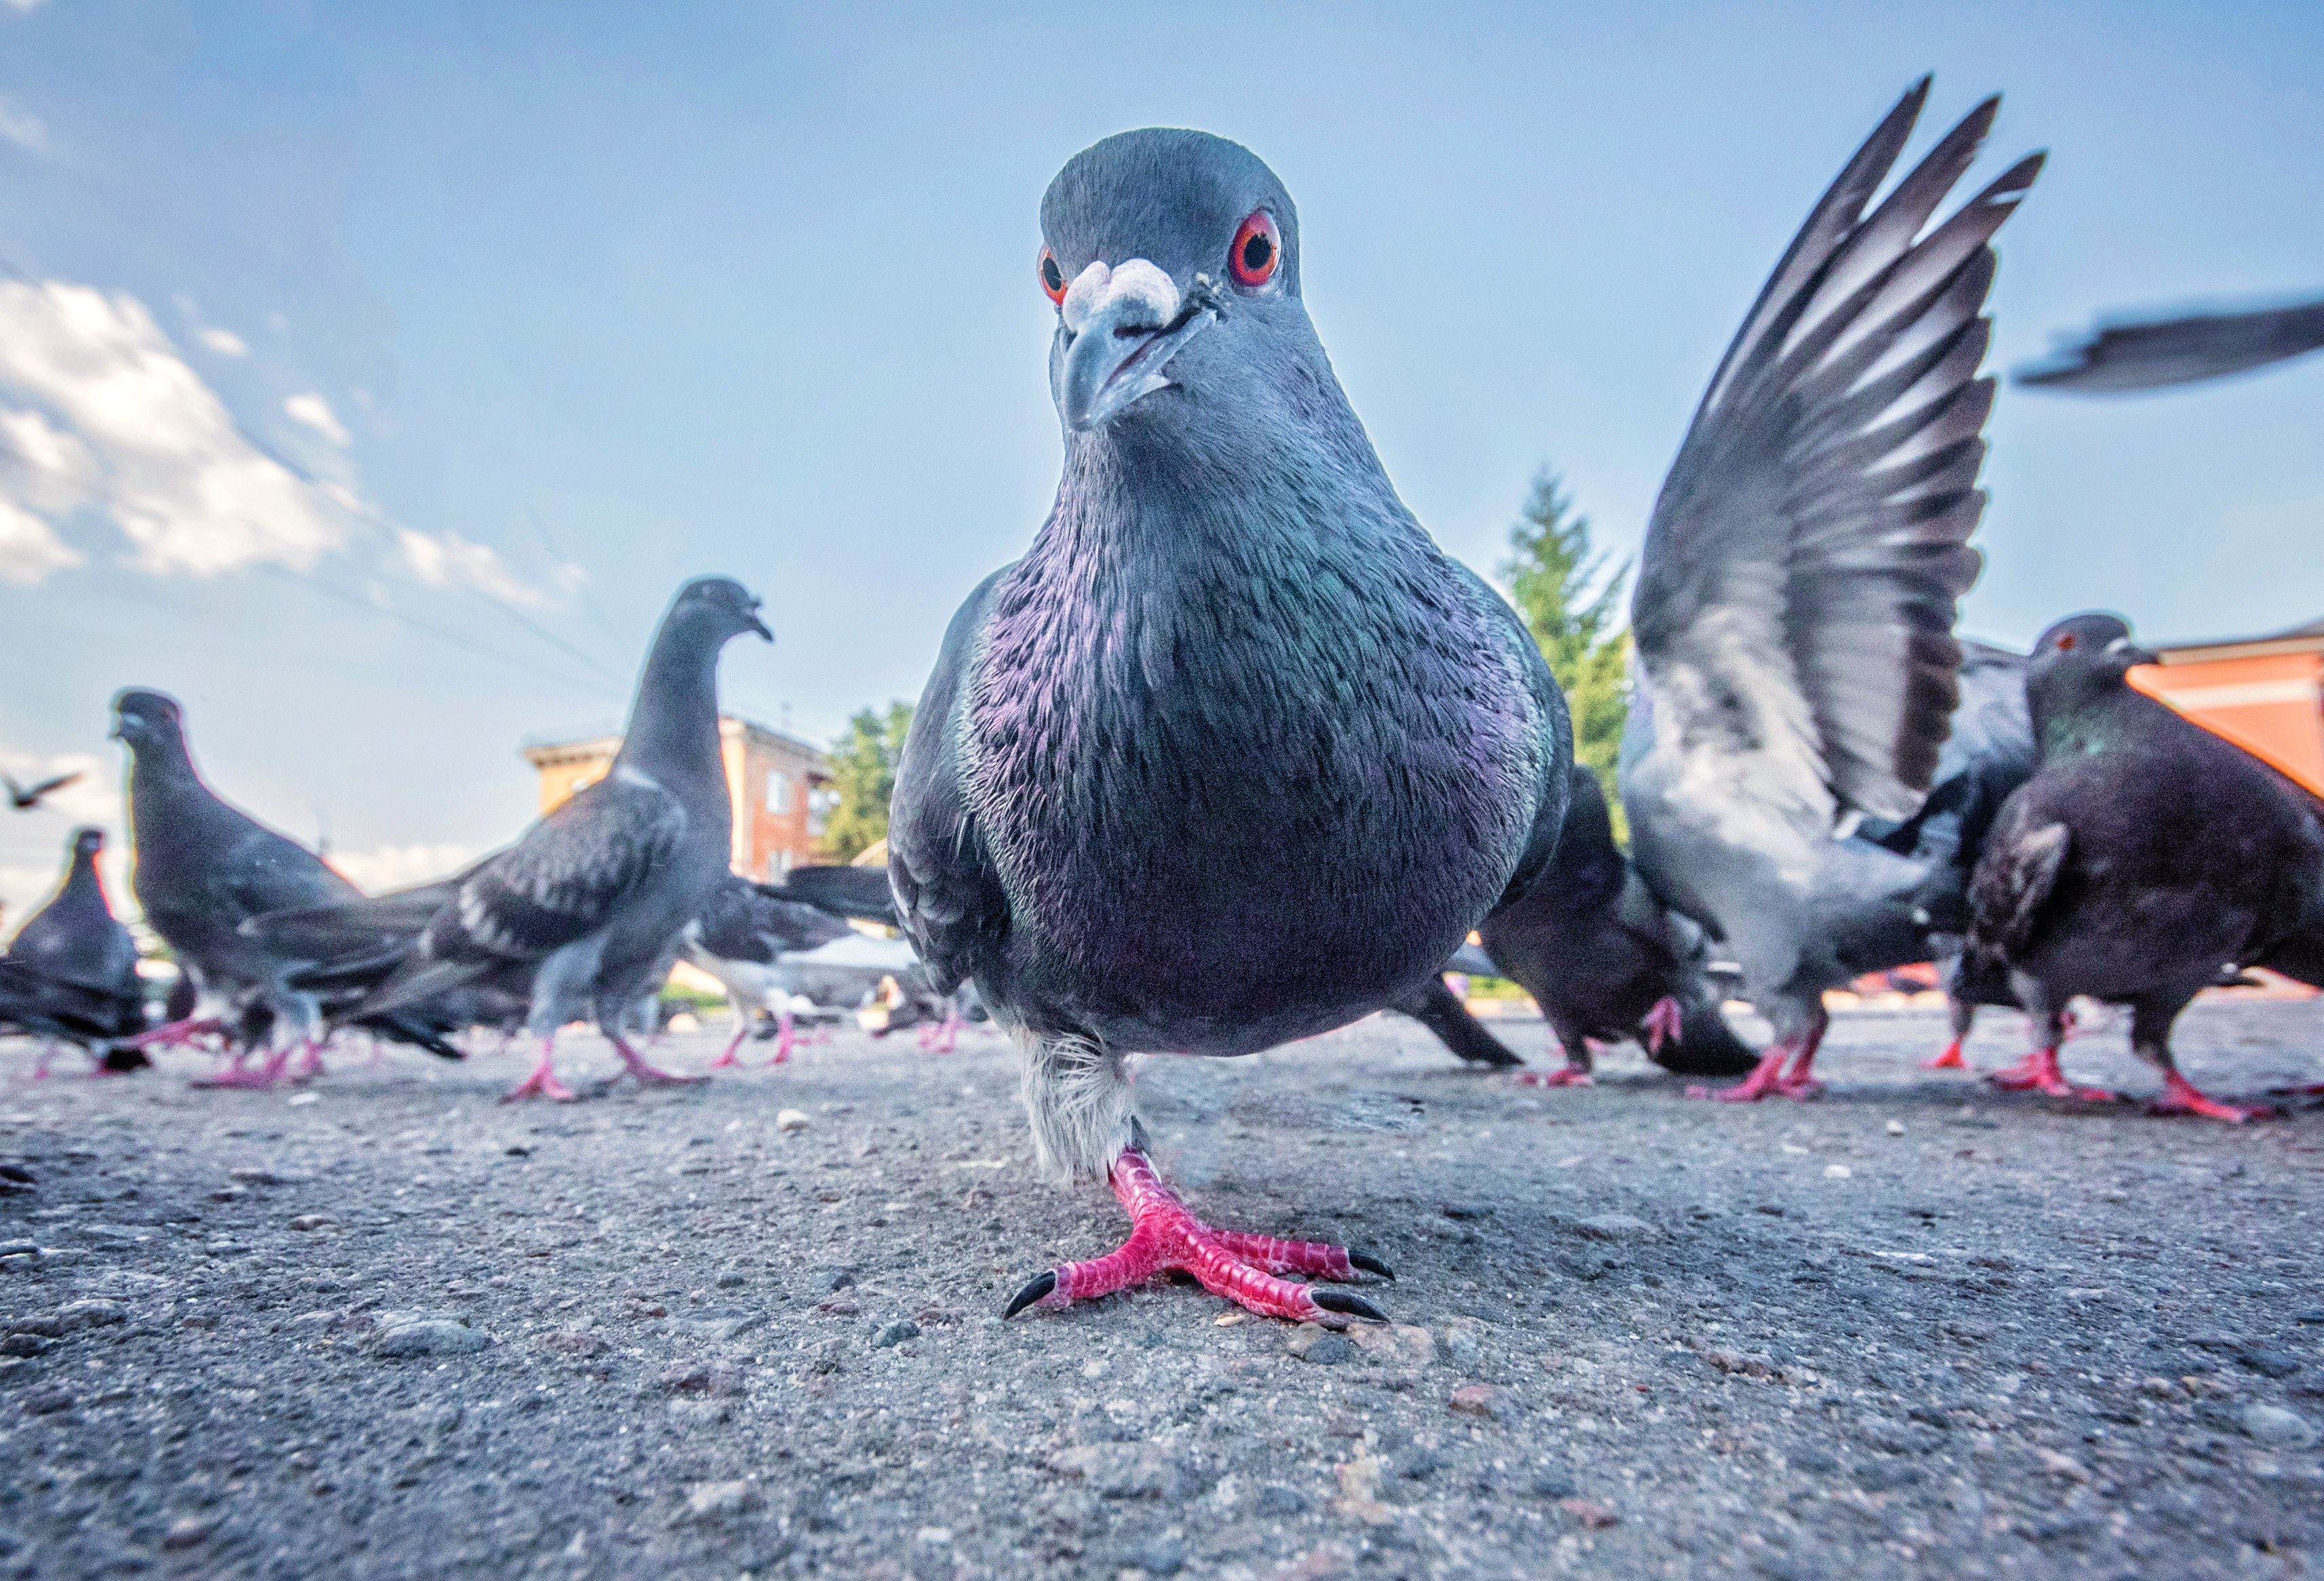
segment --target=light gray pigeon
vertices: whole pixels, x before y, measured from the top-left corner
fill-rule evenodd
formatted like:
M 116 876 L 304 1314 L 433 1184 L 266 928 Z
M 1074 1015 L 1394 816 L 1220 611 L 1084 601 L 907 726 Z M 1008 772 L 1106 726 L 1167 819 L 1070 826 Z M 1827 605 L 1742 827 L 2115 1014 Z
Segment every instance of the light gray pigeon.
M 1619 780 L 1638 869 L 1660 897 L 1721 941 L 1776 1039 L 1729 1099 L 1814 1091 L 1810 1065 L 1827 1023 L 1821 993 L 1859 974 L 1929 958 L 1928 926 L 1914 912 L 1928 865 L 1849 835 L 1864 817 L 1903 821 L 1921 805 L 1959 698 L 1955 608 L 1980 566 L 1968 541 L 1984 506 L 1977 483 L 1994 383 L 1977 376 L 1990 331 L 1980 313 L 1997 267 L 1989 241 L 2034 180 L 2042 157 L 2025 158 L 1935 227 L 1923 231 L 1977 152 L 1998 104 L 1982 103 L 1877 205 L 1871 201 L 1904 147 L 1929 91 L 1925 78 L 1898 104 L 1826 193 L 1775 270 L 1714 377 L 1655 504 L 1632 607 L 1638 679 L 1623 745 Z
M 2252 310 L 2114 320 L 2060 350 L 2049 363 L 2016 372 L 2014 381 L 2022 387 L 2080 393 L 2142 392 L 2201 381 L 2272 365 L 2324 348 L 2324 300 Z
M 625 1017 L 663 980 L 680 951 L 683 932 L 729 871 L 733 813 L 719 740 L 716 670 L 724 644 L 746 631 L 773 640 L 757 614 L 758 602 L 736 581 L 713 577 L 686 584 L 661 622 L 641 676 L 622 742 L 609 772 L 536 823 L 514 846 L 469 870 L 391 971 L 347 1016 L 359 1023 L 387 1020 L 479 984 L 525 979 L 530 1008 L 527 1029 L 540 1039 L 538 1066 L 507 1098 L 574 1098 L 553 1072 L 556 1029 L 580 1009 L 590 1015 L 641 1084 L 691 1081 L 650 1066 L 624 1035 Z
M 1563 700 L 1531 637 L 1504 599 L 1438 548 L 1398 499 L 1326 358 L 1303 303 L 1299 216 L 1275 173 L 1240 145 L 1194 131 L 1142 130 L 1110 137 L 1073 158 L 1043 198 L 1039 286 L 1058 308 L 1049 369 L 1066 453 L 1056 501 L 1024 557 L 990 576 L 954 617 L 905 746 L 891 809 L 889 863 L 904 928 L 942 993 L 967 979 L 1024 1050 L 1023 1092 L 1045 1172 L 1109 1180 L 1137 1228 L 1122 1251 L 1040 1273 L 1008 1309 L 1098 1296 L 1174 1267 L 1258 1313 L 1302 1319 L 1375 1312 L 1360 1297 L 1283 1280 L 1288 1271 L 1344 1281 L 1378 1263 L 1342 1247 L 1218 1230 L 1200 1221 L 1158 1177 L 1134 1118 L 1122 1056 L 1133 1051 L 1239 1056 L 1327 1030 L 1414 997 L 1485 915 L 1526 887 L 1550 859 L 1566 800 L 1571 735 Z
M 234 1065 L 208 1084 L 266 1088 L 285 1077 L 296 1051 L 301 1076 L 319 1070 L 321 1016 L 317 998 L 288 980 L 301 963 L 242 932 L 242 924 L 266 912 L 361 898 L 361 892 L 314 853 L 219 799 L 204 783 L 189 753 L 180 704 L 161 693 L 133 689 L 116 695 L 115 732 L 132 750 L 128 800 L 134 846 L 133 885 L 146 921 L 168 943 L 209 1002 L 209 1013 L 161 1026 L 133 1040 L 142 1048 L 182 1042 L 208 1032 L 224 1032 L 235 1045 Z M 250 1029 L 265 1028 L 273 1045 L 258 1069 L 245 1067 Z

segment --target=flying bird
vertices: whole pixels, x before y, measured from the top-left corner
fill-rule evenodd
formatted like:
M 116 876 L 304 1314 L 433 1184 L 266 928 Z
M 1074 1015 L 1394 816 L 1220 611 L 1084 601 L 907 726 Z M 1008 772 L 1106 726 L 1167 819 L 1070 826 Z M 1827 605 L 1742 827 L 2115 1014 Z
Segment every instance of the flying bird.
M 1158 1174 L 1133 1113 L 1122 1059 L 1132 1051 L 1240 1056 L 1339 1026 L 1416 995 L 1488 912 L 1522 892 L 1546 863 L 1563 813 L 1572 743 L 1564 703 L 1532 639 L 1504 599 L 1438 548 L 1398 498 L 1342 391 L 1303 304 L 1299 215 L 1276 174 L 1242 146 L 1196 131 L 1144 129 L 1107 138 L 1069 161 L 1045 194 L 1038 280 L 1057 312 L 1049 370 L 1066 454 L 1056 501 L 1026 555 L 978 586 L 952 621 L 901 756 L 890 823 L 890 870 L 904 929 L 941 993 L 968 980 L 1023 1050 L 1022 1091 L 1045 1173 L 1109 1180 L 1135 1228 L 1120 1252 L 1041 1273 L 1007 1309 L 1096 1297 L 1175 1267 L 1257 1313 L 1299 1319 L 1378 1315 L 1361 1296 L 1286 1281 L 1291 1271 L 1341 1281 L 1385 1268 L 1360 1251 L 1215 1229 L 1196 1218 Z
M 2177 1016 L 2198 992 L 2244 965 L 2266 965 L 2324 987 L 2324 819 L 2316 799 L 2258 759 L 2134 689 L 2125 677 L 2133 666 L 2152 661 L 2117 616 L 2092 613 L 2068 618 L 2042 635 L 2028 668 L 2027 692 L 2040 760 L 2034 774 L 2002 806 L 1973 877 L 1969 947 L 1973 960 L 2006 970 L 2017 1000 L 2052 1034 L 2024 1085 L 2053 1096 L 2112 1099 L 2114 1093 L 2070 1085 L 2058 1070 L 2058 1017 L 2074 994 L 2131 1007 L 2133 1051 L 2163 1071 L 2165 1086 L 2151 1109 L 2239 1122 L 2269 1111 L 2218 1100 L 2200 1092 L 2177 1071 L 2169 1039 Z
M 2020 387 L 2081 393 L 2142 392 L 2201 381 L 2268 366 L 2324 348 L 2324 300 L 2246 311 L 2203 313 L 2111 321 L 2061 349 L 2048 364 L 2018 370 L 2014 380 Z
M 31 810 L 39 804 L 44 797 L 54 792 L 67 787 L 85 777 L 85 771 L 76 770 L 35 783 L 29 787 L 22 786 L 11 777 L 0 773 L 0 786 L 4 784 L 12 806 L 18 811 Z
M 727 641 L 748 631 L 772 641 L 752 595 L 733 580 L 710 576 L 682 586 L 662 620 L 642 669 L 621 747 L 608 773 L 536 823 L 519 841 L 449 883 L 416 933 L 408 928 L 418 902 L 341 906 L 297 925 L 338 928 L 355 942 L 346 959 L 318 950 L 314 972 L 374 980 L 343 1014 L 346 1020 L 366 1026 L 420 1015 L 480 992 L 521 996 L 540 1052 L 536 1067 L 505 1098 L 574 1098 L 552 1068 L 556 1031 L 577 1014 L 591 1016 L 640 1084 L 660 1085 L 697 1081 L 654 1068 L 632 1045 L 623 1029 L 640 1000 L 660 985 L 681 951 L 684 932 L 729 872 L 733 816 L 717 725 L 717 664 Z
M 144 1029 L 144 997 L 134 939 L 112 911 L 97 863 L 106 841 L 101 829 L 78 829 L 68 848 L 68 866 L 54 895 L 23 923 L 0 961 L 0 1023 L 42 1036 L 79 1043 L 95 1059 L 99 1072 L 135 1070 L 151 1063 L 142 1051 L 121 1044 Z
M 202 778 L 189 755 L 180 703 L 159 692 L 132 689 L 115 697 L 115 733 L 132 751 L 128 799 L 134 849 L 132 884 L 147 922 L 165 941 L 212 1004 L 212 1014 L 166 1024 L 134 1040 L 142 1048 L 182 1042 L 209 1031 L 226 1031 L 235 1045 L 234 1064 L 208 1084 L 264 1088 L 282 1080 L 296 1052 L 301 1076 L 319 1070 L 321 1012 L 316 997 L 288 980 L 301 961 L 276 952 L 242 931 L 244 922 L 271 911 L 361 897 L 359 890 L 309 850 L 220 799 Z M 239 1032 L 266 1026 L 273 1046 L 258 1069 L 244 1065 L 251 1046 Z
M 1619 783 L 1639 871 L 1659 897 L 1720 941 L 1776 1036 L 1748 1079 L 1717 1096 L 1736 1101 L 1816 1091 L 1810 1066 L 1827 1024 L 1821 993 L 1863 973 L 1929 958 L 1929 941 L 1913 898 L 1926 865 L 1847 834 L 1864 818 L 1906 819 L 1930 785 L 1959 695 L 1955 609 L 1980 566 L 1968 541 L 1984 506 L 1977 483 L 1994 382 L 1976 376 L 1990 332 L 1981 311 L 1997 267 L 1989 240 L 2023 198 L 2043 161 L 2029 156 L 1932 228 L 1929 222 L 1973 160 L 1998 106 L 1980 104 L 1876 205 L 1872 199 L 1901 152 L 1929 92 L 1925 78 L 1904 97 L 1814 207 L 1720 363 L 1659 494 L 1631 609 L 1637 681 L 1623 741 Z

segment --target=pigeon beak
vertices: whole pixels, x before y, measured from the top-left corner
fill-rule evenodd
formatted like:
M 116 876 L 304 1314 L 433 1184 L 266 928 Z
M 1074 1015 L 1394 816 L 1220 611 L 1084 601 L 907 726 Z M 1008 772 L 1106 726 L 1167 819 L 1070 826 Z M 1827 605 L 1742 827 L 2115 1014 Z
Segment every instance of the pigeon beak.
M 1074 280 L 1062 303 L 1063 354 L 1053 364 L 1053 395 L 1067 428 L 1084 434 L 1101 428 L 1141 398 L 1173 384 L 1163 370 L 1186 343 L 1222 314 L 1222 304 L 1208 279 L 1197 275 L 1194 287 L 1182 297 L 1172 277 L 1148 261 L 1134 258 L 1114 268 L 1094 261 Z
M 748 629 L 760 636 L 770 644 L 776 640 L 771 630 L 759 617 L 754 608 L 747 616 Z

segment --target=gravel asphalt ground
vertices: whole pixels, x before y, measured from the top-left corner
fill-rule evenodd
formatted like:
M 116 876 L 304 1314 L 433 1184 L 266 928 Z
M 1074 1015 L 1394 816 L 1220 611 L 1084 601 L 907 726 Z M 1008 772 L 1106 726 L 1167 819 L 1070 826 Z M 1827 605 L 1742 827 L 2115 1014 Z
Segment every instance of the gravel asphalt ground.
M 1353 1242 L 1398 1272 L 1364 1288 L 1395 1321 L 1338 1333 L 1244 1318 L 1199 1289 L 1167 1285 L 1002 1323 L 1000 1307 L 1039 1267 L 1108 1249 L 1124 1231 L 1109 1195 L 1035 1181 L 1008 1048 L 983 1033 L 947 1057 L 845 1032 L 779 1068 L 642 1094 L 624 1083 L 571 1107 L 497 1105 L 524 1060 L 343 1055 L 309 1088 L 263 1094 L 190 1089 L 196 1058 L 130 1080 L 32 1079 L 29 1044 L 0 1043 L 1 1574 L 39 1576 L 2294 1576 L 2324 1566 L 2324 1114 L 2234 1127 L 2001 1094 L 1913 1064 L 1943 1042 L 1936 1013 L 1844 1014 L 1828 1046 L 1821 1100 L 1712 1107 L 1630 1056 L 1609 1057 L 1594 1089 L 1541 1091 L 1462 1070 L 1414 1025 L 1390 1017 L 1243 1062 L 1145 1062 L 1139 1099 L 1164 1167 L 1213 1223 Z M 2324 1080 L 2324 1002 L 2218 998 L 2189 1014 L 2181 1043 L 2194 1079 L 2225 1094 Z M 2151 1091 L 2116 1024 L 2070 1045 L 2070 1074 Z M 1989 1069 L 2018 1055 L 2019 1018 L 1989 1013 L 1970 1053 Z M 698 1070 L 720 1040 L 674 1036 L 657 1058 Z M 612 1071 L 602 1044 L 574 1039 L 568 1076 Z M 1545 1034 L 1529 1021 L 1508 1035 L 1537 1060 Z

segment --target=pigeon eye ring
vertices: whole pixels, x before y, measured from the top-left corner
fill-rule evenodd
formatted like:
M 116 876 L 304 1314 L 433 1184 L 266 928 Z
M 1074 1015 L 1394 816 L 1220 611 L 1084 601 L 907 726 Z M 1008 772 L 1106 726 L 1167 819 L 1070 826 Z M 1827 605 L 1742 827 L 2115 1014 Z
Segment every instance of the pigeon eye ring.
M 1280 236 L 1274 217 L 1264 208 L 1249 215 L 1240 224 L 1230 251 L 1229 262 L 1230 272 L 1236 284 L 1247 290 L 1257 290 L 1268 284 L 1277 272 L 1281 258 Z
M 1042 250 L 1038 260 L 1038 271 L 1046 295 L 1055 303 L 1062 305 L 1069 283 L 1050 250 L 1045 246 Z

